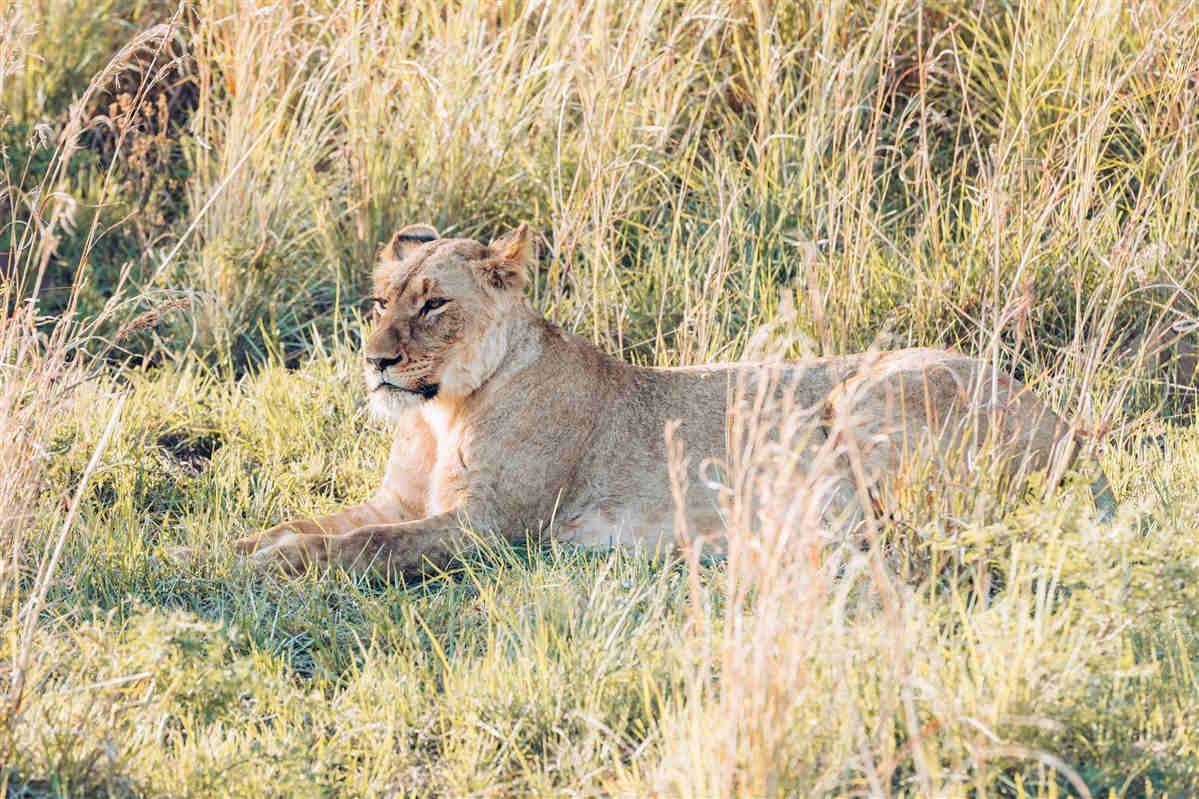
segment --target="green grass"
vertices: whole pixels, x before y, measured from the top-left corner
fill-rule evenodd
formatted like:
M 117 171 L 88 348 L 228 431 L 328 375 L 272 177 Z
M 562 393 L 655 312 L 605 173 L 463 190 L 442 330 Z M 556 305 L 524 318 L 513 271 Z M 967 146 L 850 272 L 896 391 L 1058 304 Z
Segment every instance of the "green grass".
M 136 0 L 20 1 L 0 6 L 0 361 L 0 795 L 775 796 L 1187 796 L 1199 791 L 1199 438 L 1185 363 L 1147 367 L 1131 339 L 1161 329 L 1195 344 L 1199 218 L 1199 14 L 1192 3 L 723 3 L 688 0 L 558 4 L 333 1 L 307 4 L 160 3 Z M 1097 452 L 1122 504 L 1115 523 L 1098 525 L 1080 475 L 1060 487 L 1034 485 L 997 516 L 985 474 L 966 488 L 923 476 L 867 552 L 841 562 L 782 543 L 814 532 L 750 501 L 782 466 L 763 462 L 732 499 L 730 556 L 712 561 L 516 546 L 477 555 L 439 578 L 402 584 L 332 573 L 285 581 L 254 576 L 231 550 L 234 539 L 289 517 L 321 513 L 369 494 L 379 478 L 388 433 L 366 413 L 359 379 L 360 296 L 379 244 L 400 224 L 426 220 L 448 233 L 486 238 L 525 219 L 542 235 L 532 302 L 556 321 L 636 363 L 670 365 L 752 357 L 755 353 L 834 354 L 876 346 L 945 345 L 998 361 L 1100 442 Z
M 127 397 L 118 427 L 91 482 L 36 631 L 36 657 L 7 760 L 14 793 L 150 795 L 555 793 L 761 795 L 773 784 L 801 792 L 868 790 L 872 779 L 893 792 L 935 793 L 1040 791 L 1060 776 L 1037 766 L 1043 753 L 1062 759 L 1098 793 L 1184 792 L 1199 779 L 1199 689 L 1194 670 L 1199 624 L 1199 506 L 1190 487 L 1199 479 L 1199 440 L 1190 429 L 1167 430 L 1168 455 L 1132 440 L 1106 461 L 1130 513 L 1110 527 L 1094 524 L 1081 486 L 1026 504 L 997 524 L 960 529 L 952 540 L 928 538 L 950 563 L 938 579 L 912 580 L 897 618 L 873 609 L 862 565 L 801 602 L 787 593 L 805 588 L 783 572 L 748 590 L 726 562 L 700 564 L 691 581 L 686 566 L 639 556 L 517 549 L 476 556 L 442 579 L 402 585 L 332 574 L 278 582 L 253 576 L 231 551 L 233 538 L 290 515 L 317 513 L 371 490 L 387 439 L 363 413 L 354 354 L 342 348 L 289 371 L 276 364 L 236 383 L 184 368 L 88 386 L 75 415 L 55 439 L 49 485 L 77 483 L 120 393 Z M 979 562 L 1003 577 L 1003 587 L 981 602 L 971 575 Z M 198 546 L 199 554 L 181 565 L 165 554 L 179 542 Z M 902 716 L 909 701 L 923 737 L 917 745 Z

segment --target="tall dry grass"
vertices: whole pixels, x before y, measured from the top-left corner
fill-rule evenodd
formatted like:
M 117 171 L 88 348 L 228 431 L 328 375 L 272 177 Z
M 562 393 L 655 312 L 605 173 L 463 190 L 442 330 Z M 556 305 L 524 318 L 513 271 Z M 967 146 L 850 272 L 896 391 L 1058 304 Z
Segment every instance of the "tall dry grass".
M 1043 3 L 963 7 L 916 3 L 742 5 L 693 0 L 682 2 L 529 4 L 356 2 L 246 6 L 208 0 L 192 9 L 177 34 L 193 73 L 198 105 L 186 121 L 188 219 L 182 220 L 145 281 L 150 287 L 190 295 L 197 310 L 176 325 L 171 338 L 243 363 L 274 337 L 291 351 L 301 348 L 313 321 L 326 325 L 350 307 L 380 240 L 403 221 L 426 220 L 448 232 L 485 237 L 526 218 L 546 235 L 539 303 L 572 326 L 642 362 L 670 363 L 736 358 L 754 330 L 776 314 L 779 287 L 792 288 L 808 348 L 829 354 L 860 349 L 878 340 L 953 344 L 1042 370 L 1094 371 L 1093 344 L 1136 333 L 1147 315 L 1193 315 L 1187 301 L 1160 307 L 1195 281 L 1184 252 L 1196 235 L 1192 210 L 1195 15 L 1188 3 L 1092 7 Z
M 729 528 L 723 569 L 715 576 L 679 518 L 690 594 L 684 688 L 662 717 L 654 752 L 621 788 L 678 796 L 832 795 L 848 790 L 872 796 L 989 794 L 1010 775 L 1031 772 L 1082 797 L 1093 794 L 1071 758 L 1054 745 L 1012 734 L 1022 726 L 1054 728 L 1054 695 L 1113 655 L 1109 643 L 1096 637 L 1086 610 L 1074 609 L 1061 614 L 1083 623 L 1065 640 L 1053 640 L 1046 630 L 1064 623 L 1053 617 L 1068 546 L 1060 539 L 1062 522 L 1081 512 L 1086 565 L 1104 562 L 1104 544 L 1113 534 L 1092 518 L 1088 491 L 1078 484 L 1068 494 L 1042 484 L 1041 517 L 1025 527 L 1001 516 L 1029 503 L 1023 487 L 1000 480 L 1001 451 L 984 449 L 969 465 L 913 453 L 895 475 L 866 474 L 862 440 L 851 417 L 820 419 L 819 409 L 798 405 L 788 390 L 746 392 L 742 385 L 730 419 L 729 461 L 706 469 Z M 688 468 L 686 451 L 675 447 L 670 465 L 680 501 Z M 913 490 L 893 492 L 886 514 L 879 514 L 874 492 L 890 482 Z M 855 527 L 829 525 L 848 504 L 860 510 Z M 787 348 L 773 342 L 760 357 L 768 362 L 782 358 Z M 1071 668 L 1054 668 L 1063 646 L 1070 650 Z M 978 667 L 983 672 L 974 683 L 961 679 Z M 758 343 L 774 338 L 773 331 L 759 331 Z
M 3 158 L 0 232 L 7 233 L 11 249 L 1 254 L 0 323 L 0 548 L 0 599 L 9 609 L 4 627 L 10 655 L 4 669 L 6 688 L 0 725 L 4 765 L 0 779 L 0 791 L 6 792 L 14 737 L 34 681 L 48 591 L 58 578 L 57 570 L 90 480 L 118 422 L 123 399 L 117 402 L 89 462 L 76 486 L 52 485 L 47 479 L 54 436 L 80 412 L 80 389 L 98 374 L 104 355 L 146 320 L 127 317 L 121 282 L 113 287 L 113 296 L 98 314 L 82 318 L 76 307 L 93 243 L 103 233 L 93 215 L 64 309 L 48 318 L 40 308 L 48 267 L 64 237 L 75 234 L 76 199 L 71 192 L 66 170 L 85 130 L 88 98 L 147 46 L 161 48 L 172 33 L 173 22 L 156 26 L 133 37 L 90 82 L 59 132 L 51 160 L 32 190 L 17 172 L 31 167 Z M 6 24 L 0 34 L 0 93 L 23 68 L 36 27 L 23 16 L 21 6 L 9 6 L 4 12 Z M 110 340 L 96 333 L 114 319 L 122 323 Z M 129 113 L 134 114 L 153 75 L 153 63 Z M 124 142 L 123 134 L 115 144 L 118 155 Z M 7 113 L 0 113 L 0 124 L 8 124 Z M 103 188 L 97 202 L 105 202 Z M 109 164 L 109 179 L 116 163 Z M 101 348 L 92 346 L 101 337 Z
M 217 4 L 200 9 L 194 36 L 203 100 L 194 122 L 200 139 L 190 205 L 208 209 L 197 224 L 199 296 L 210 306 L 199 333 L 220 338 L 285 311 L 272 291 L 322 302 L 355 286 L 379 241 L 402 220 L 425 219 L 451 232 L 484 236 L 527 216 L 547 234 L 542 303 L 596 341 L 652 363 L 734 358 L 777 307 L 776 285 L 795 287 L 800 327 L 816 352 L 858 350 L 879 338 L 951 344 L 1083 378 L 1127 327 L 1194 280 L 1178 243 L 1195 239 L 1192 181 L 1194 15 L 1184 2 L 1099 13 L 1084 7 L 1028 4 L 1009 14 L 985 5 L 971 11 L 912 4 L 746 7 L 701 2 L 647 3 L 631 8 L 584 1 L 565 6 L 340 4 L 326 10 L 271 6 L 251 15 Z M 1080 392 L 1068 380 L 1062 397 Z

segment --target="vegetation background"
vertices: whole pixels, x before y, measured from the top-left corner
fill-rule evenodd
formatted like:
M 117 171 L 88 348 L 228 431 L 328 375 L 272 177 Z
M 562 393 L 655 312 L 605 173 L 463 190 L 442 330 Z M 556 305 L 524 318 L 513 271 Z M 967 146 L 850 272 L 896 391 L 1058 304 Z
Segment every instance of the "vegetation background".
M 729 1 L 292 0 L 0 0 L 0 685 L 0 796 L 444 796 L 1191 795 L 1199 789 L 1199 442 L 1193 425 L 1199 237 L 1199 8 L 1191 0 Z M 950 346 L 1001 362 L 1092 438 L 1122 506 L 1115 523 L 1101 525 L 1079 484 L 1003 494 L 981 474 L 968 486 L 920 476 L 895 519 L 878 520 L 869 548 L 832 570 L 815 547 L 807 488 L 769 492 L 786 470 L 770 458 L 739 465 L 728 494 L 731 552 L 720 562 L 520 547 L 481 554 L 439 578 L 403 585 L 334 573 L 281 582 L 250 575 L 231 551 L 232 540 L 257 528 L 364 496 L 376 481 L 388 433 L 366 414 L 357 376 L 362 291 L 378 246 L 395 227 L 415 220 L 483 240 L 525 219 L 543 233 L 532 302 L 557 322 L 634 362 L 668 366 L 783 351 L 793 356 L 911 345 Z M 200 551 L 186 564 L 164 556 L 179 543 Z

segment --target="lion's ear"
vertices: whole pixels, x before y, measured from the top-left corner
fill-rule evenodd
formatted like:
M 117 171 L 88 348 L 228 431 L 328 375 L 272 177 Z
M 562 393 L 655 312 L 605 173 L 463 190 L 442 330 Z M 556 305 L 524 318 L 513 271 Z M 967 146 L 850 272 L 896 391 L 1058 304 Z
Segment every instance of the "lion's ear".
M 527 280 L 527 270 L 533 262 L 533 236 L 526 223 L 522 222 L 518 228 L 494 240 L 489 246 L 491 257 L 484 260 L 481 267 L 485 281 L 493 288 L 504 290 L 522 290 Z
M 394 234 L 387 248 L 387 252 L 396 259 L 401 259 L 413 248 L 435 240 L 439 238 L 439 234 L 432 226 L 424 224 L 413 224 L 402 228 Z

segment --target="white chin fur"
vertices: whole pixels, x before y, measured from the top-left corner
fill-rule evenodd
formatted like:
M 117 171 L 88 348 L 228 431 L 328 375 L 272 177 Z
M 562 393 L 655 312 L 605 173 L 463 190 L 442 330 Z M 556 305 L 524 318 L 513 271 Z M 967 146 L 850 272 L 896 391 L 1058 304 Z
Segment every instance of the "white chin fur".
M 399 421 L 407 411 L 419 405 L 425 401 L 420 395 L 404 391 L 385 388 L 380 388 L 369 393 L 369 407 L 373 415 L 383 421 Z

